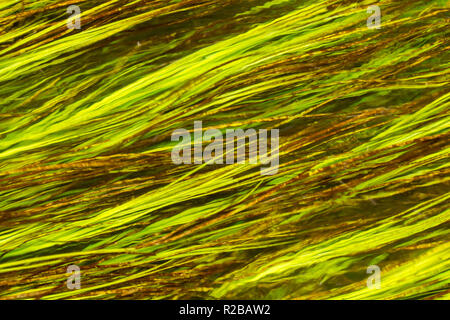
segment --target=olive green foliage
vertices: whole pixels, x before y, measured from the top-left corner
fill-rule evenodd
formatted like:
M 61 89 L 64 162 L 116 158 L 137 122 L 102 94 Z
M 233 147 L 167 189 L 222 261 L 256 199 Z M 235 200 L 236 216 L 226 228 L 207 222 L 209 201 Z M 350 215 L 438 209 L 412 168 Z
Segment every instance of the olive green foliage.
M 446 299 L 450 298 L 449 187 L 449 5 L 447 1 L 248 0 L 74 1 L 39 0 L 35 1 L 0 0 L 0 299 Z M 192 129 L 194 121 L 202 120 L 204 129 L 280 129 L 280 166 L 277 175 L 261 175 L 258 164 L 174 165 L 171 160 L 171 133 L 178 128 Z M 81 290 L 69 290 L 66 286 L 68 265 L 81 267 Z M 81 8 L 81 30 L 67 28 L 67 6 L 75 4 Z M 381 289 L 368 289 L 366 267 L 376 264 L 381 268 Z M 381 6 L 381 29 L 368 29 L 369 5 Z

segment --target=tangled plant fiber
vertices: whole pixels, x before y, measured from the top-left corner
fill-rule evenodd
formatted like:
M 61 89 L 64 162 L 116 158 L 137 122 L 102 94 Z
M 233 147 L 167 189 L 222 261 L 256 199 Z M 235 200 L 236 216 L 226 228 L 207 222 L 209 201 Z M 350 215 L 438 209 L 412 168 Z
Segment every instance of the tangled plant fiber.
M 0 0 L 0 299 L 450 299 L 449 186 L 449 1 L 425 0 L 352 1 L 342 0 L 220 0 L 111 1 Z M 171 132 L 180 128 L 191 129 L 198 119 L 206 129 L 280 129 L 280 166 L 277 175 L 261 175 L 257 164 L 173 165 Z M 81 290 L 68 290 L 66 269 L 71 264 L 81 268 Z M 376 290 L 366 287 L 367 267 L 374 264 L 381 268 L 381 288 Z M 81 29 L 67 29 L 67 9 L 71 4 L 81 7 Z M 367 28 L 367 6 L 378 5 L 382 13 L 381 29 Z

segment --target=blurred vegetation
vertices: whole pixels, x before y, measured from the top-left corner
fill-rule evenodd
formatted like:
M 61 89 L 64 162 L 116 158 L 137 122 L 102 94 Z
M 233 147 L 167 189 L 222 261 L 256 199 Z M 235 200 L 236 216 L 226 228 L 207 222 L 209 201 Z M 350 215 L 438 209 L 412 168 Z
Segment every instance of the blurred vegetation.
M 446 299 L 450 298 L 449 189 L 449 6 L 447 1 L 248 0 L 98 1 L 28 1 L 0 0 L 0 299 Z M 280 167 L 277 175 L 260 176 L 259 165 L 174 165 L 171 161 L 171 133 L 180 127 L 192 130 L 194 120 L 202 120 L 204 128 L 280 128 Z M 81 267 L 81 290 L 69 291 L 66 286 L 66 267 L 73 264 Z M 371 290 L 366 287 L 366 268 L 373 263 L 381 267 L 381 289 Z M 81 30 L 68 30 L 66 8 L 73 3 L 81 7 Z M 367 29 L 368 5 L 380 5 L 383 23 L 380 29 Z

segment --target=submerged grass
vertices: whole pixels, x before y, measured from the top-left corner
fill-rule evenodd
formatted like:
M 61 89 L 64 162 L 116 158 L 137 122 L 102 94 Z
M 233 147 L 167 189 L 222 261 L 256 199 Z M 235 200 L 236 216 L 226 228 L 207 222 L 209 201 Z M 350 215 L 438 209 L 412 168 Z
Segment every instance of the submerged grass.
M 399 1 L 191 0 L 156 1 L 28 1 L 0 0 L 0 299 L 59 299 L 215 299 L 446 299 L 450 298 L 449 189 L 449 85 L 448 2 L 424 0 Z M 171 161 L 171 133 L 178 128 L 192 129 L 194 120 L 202 120 L 205 128 L 280 128 L 280 169 L 275 176 L 262 176 L 257 165 L 174 165 Z M 73 3 L 82 7 L 82 30 L 68 30 L 66 8 Z M 81 268 L 81 290 L 66 289 L 66 268 L 73 263 Z M 382 29 L 367 29 L 367 8 L 376 3 L 382 10 Z M 366 288 L 366 267 L 375 264 L 381 268 L 381 289 Z

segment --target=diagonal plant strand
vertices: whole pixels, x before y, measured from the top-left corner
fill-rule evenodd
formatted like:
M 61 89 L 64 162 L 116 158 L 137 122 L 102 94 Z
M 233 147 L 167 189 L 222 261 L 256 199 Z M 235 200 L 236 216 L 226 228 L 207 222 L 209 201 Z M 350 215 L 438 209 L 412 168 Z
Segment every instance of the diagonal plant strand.
M 449 156 L 450 114 L 448 1 L 428 0 L 395 1 L 289 0 L 53 1 L 1 0 L 0 13 L 0 299 L 449 299 Z M 261 175 L 259 164 L 203 165 L 176 165 L 171 162 L 172 132 L 182 127 L 193 133 L 194 121 L 202 120 L 204 129 L 280 129 L 279 169 L 277 175 Z M 67 6 L 75 4 L 81 8 L 81 30 L 67 29 Z M 380 29 L 367 28 L 367 6 L 380 5 L 383 22 Z M 71 291 L 66 286 L 68 265 L 81 267 L 81 289 Z M 374 264 L 381 267 L 381 289 L 366 288 L 367 267 Z

